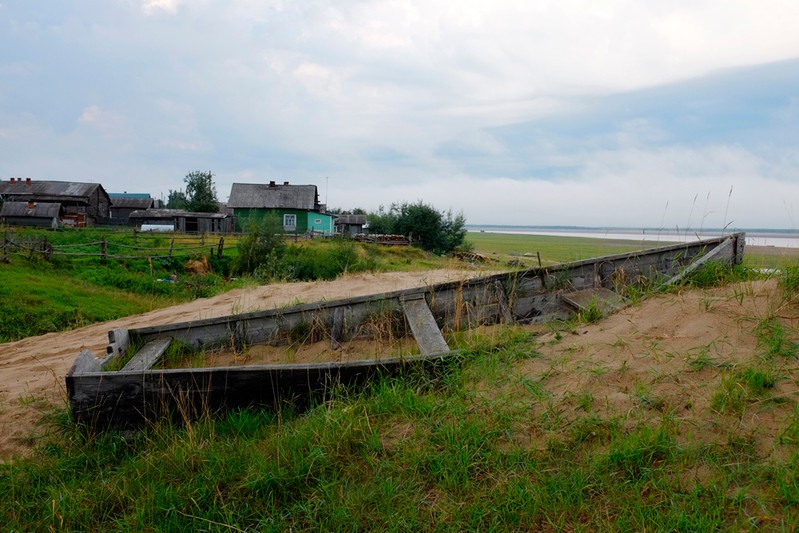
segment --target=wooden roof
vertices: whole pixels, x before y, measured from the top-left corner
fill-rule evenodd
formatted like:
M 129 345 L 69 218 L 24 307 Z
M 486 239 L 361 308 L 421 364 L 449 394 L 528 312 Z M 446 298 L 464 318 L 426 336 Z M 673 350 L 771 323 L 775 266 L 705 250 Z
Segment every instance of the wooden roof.
M 120 197 L 111 195 L 111 207 L 116 208 L 145 209 L 153 208 L 154 203 L 154 199 L 149 197 L 145 198 L 139 197 Z
M 15 217 L 38 218 L 55 218 L 59 216 L 61 209 L 61 203 L 30 202 L 5 201 L 0 209 L 0 217 Z
M 68 182 L 64 181 L 49 181 L 31 180 L 30 182 L 19 179 L 13 182 L 4 180 L 0 182 L 0 195 L 6 197 L 43 198 L 64 198 L 87 199 L 94 194 L 99 188 L 106 197 L 108 196 L 106 192 L 99 183 Z
M 234 183 L 227 204 L 229 208 L 280 209 L 292 209 L 312 211 L 319 211 L 320 207 L 318 199 L 317 187 L 313 185 L 293 185 L 285 184 L 281 185 L 272 183 L 266 184 L 256 184 Z

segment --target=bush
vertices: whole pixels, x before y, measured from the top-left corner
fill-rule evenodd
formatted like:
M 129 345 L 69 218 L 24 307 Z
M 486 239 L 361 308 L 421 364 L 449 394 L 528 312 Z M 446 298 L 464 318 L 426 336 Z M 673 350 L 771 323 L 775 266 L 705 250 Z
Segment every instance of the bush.
M 240 273 L 253 273 L 265 266 L 274 268 L 285 253 L 284 231 L 280 222 L 276 216 L 271 216 L 263 219 L 259 222 L 250 222 L 246 236 L 240 240 L 237 247 L 238 253 L 235 264 L 234 270 Z
M 468 246 L 465 240 L 466 235 L 465 218 L 462 213 L 453 216 L 452 211 L 440 212 L 431 206 L 420 201 L 416 203 L 393 204 L 387 212 L 381 205 L 379 211 L 368 215 L 370 232 L 381 234 L 399 234 L 410 238 L 414 244 L 428 251 L 438 254 L 450 253 L 458 249 L 464 250 Z

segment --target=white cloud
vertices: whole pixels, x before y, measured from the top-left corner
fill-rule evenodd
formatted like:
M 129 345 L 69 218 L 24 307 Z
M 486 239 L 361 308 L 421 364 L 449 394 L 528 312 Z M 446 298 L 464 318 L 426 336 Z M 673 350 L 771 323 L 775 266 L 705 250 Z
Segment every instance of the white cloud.
M 160 11 L 173 14 L 177 12 L 178 6 L 180 4 L 180 0 L 142 0 L 142 11 L 147 15 L 152 15 Z
M 114 130 L 119 130 L 124 126 L 125 120 L 124 116 L 118 113 L 106 111 L 94 104 L 83 109 L 78 121 L 81 124 L 90 126 L 99 130 L 104 130 L 107 132 Z

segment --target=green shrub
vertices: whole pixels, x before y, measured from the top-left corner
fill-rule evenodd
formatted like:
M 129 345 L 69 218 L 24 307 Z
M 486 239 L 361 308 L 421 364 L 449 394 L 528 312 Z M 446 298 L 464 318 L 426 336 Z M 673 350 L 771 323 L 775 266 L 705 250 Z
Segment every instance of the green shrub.
M 235 271 L 241 273 L 253 273 L 263 265 L 274 264 L 275 260 L 280 259 L 285 251 L 284 232 L 279 220 L 275 215 L 263 219 L 258 222 L 250 221 L 245 237 L 240 240 L 237 247 L 238 253 L 234 267 Z

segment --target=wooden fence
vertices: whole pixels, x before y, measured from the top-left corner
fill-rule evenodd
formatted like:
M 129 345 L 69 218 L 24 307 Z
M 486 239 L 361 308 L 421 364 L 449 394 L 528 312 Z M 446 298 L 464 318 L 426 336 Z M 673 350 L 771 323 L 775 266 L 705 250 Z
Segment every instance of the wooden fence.
M 146 245 L 153 243 L 139 242 L 139 240 L 149 240 L 133 233 L 134 244 L 126 244 L 102 237 L 98 241 L 63 244 L 53 244 L 46 235 L 40 238 L 27 239 L 5 232 L 0 243 L 0 260 L 8 264 L 12 255 L 29 259 L 40 258 L 50 261 L 54 256 L 77 257 L 96 257 L 102 259 L 155 259 L 190 256 L 206 253 L 210 256 L 222 257 L 225 245 L 225 238 L 209 239 L 204 235 L 188 239 L 177 236 L 170 236 L 168 246 L 156 245 Z M 165 235 L 159 235 L 161 241 Z

